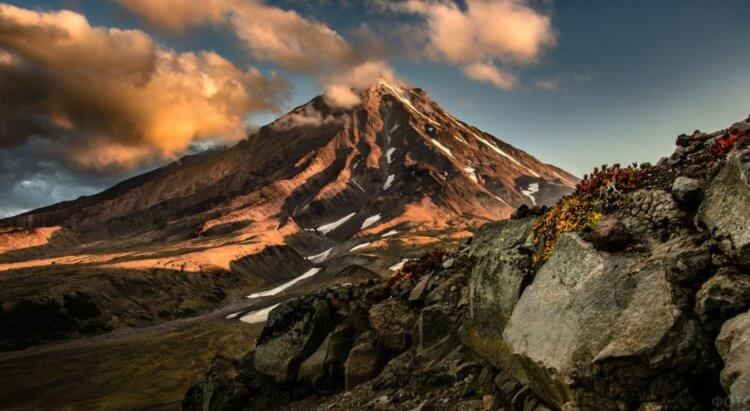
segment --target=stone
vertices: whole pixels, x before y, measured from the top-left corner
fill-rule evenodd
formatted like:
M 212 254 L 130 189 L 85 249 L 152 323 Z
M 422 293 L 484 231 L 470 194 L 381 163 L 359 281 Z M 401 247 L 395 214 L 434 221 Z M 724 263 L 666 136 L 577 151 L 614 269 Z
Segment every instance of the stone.
M 530 254 L 519 250 L 533 234 L 532 227 L 533 219 L 508 220 L 487 224 L 481 227 L 476 234 L 468 252 L 469 256 L 474 258 L 475 262 L 468 280 L 469 298 L 469 307 L 464 338 L 469 346 L 486 358 L 490 359 L 499 356 L 504 350 L 502 339 L 502 333 L 520 295 L 532 276 Z
M 370 308 L 369 315 L 370 323 L 377 334 L 380 345 L 387 350 L 391 352 L 398 353 L 408 348 L 410 341 L 410 334 L 415 320 L 414 315 L 402 301 L 391 298 L 375 305 Z
M 493 411 L 495 408 L 495 396 L 493 395 L 484 395 L 482 398 L 482 410 L 485 411 Z
M 427 293 L 430 282 L 433 276 L 429 274 L 421 277 L 412 290 L 408 298 L 408 302 L 410 306 L 417 306 L 423 303 L 423 300 Z
M 427 350 L 442 340 L 450 337 L 453 326 L 453 322 L 449 316 L 448 312 L 440 306 L 431 306 L 422 310 L 418 318 L 416 330 L 417 338 L 416 342 L 419 350 L 422 351 Z
M 205 411 L 209 410 L 226 411 L 239 411 L 244 407 L 251 397 L 249 390 L 238 380 L 239 372 L 231 361 L 221 356 L 217 356 L 213 360 L 203 380 L 191 387 L 187 392 L 182 404 L 182 409 L 189 411 Z
M 704 323 L 715 323 L 722 324 L 727 320 L 742 312 L 746 311 L 750 305 L 750 275 L 742 275 L 730 269 L 721 269 L 717 274 L 704 283 L 696 295 L 695 312 Z
M 396 411 L 397 409 L 391 400 L 386 394 L 375 399 L 373 409 L 376 411 Z
M 441 266 L 443 269 L 447 269 L 451 268 L 454 264 L 455 263 L 455 259 L 453 258 L 448 258 L 443 262 Z
M 530 389 L 546 403 L 560 409 L 571 404 L 582 409 L 618 409 L 618 397 L 629 404 L 646 400 L 675 401 L 682 389 L 694 388 L 683 370 L 688 369 L 697 374 L 705 372 L 700 358 L 711 355 L 703 351 L 710 342 L 701 336 L 699 327 L 683 315 L 674 298 L 675 288 L 669 281 L 660 255 L 644 261 L 634 256 L 599 252 L 574 233 L 563 234 L 549 259 L 538 271 L 533 281 L 520 296 L 501 336 L 492 338 L 488 332 L 478 345 L 474 339 L 468 338 L 469 346 L 497 346 L 494 357 L 485 357 L 497 367 L 505 370 L 516 380 L 529 385 Z
M 691 208 L 698 205 L 702 197 L 702 191 L 698 180 L 688 177 L 680 176 L 675 179 L 672 186 L 672 194 L 676 202 L 685 208 Z
M 297 380 L 304 382 L 313 387 L 318 387 L 326 376 L 326 371 L 325 362 L 327 357 L 331 335 L 329 334 L 323 342 L 313 354 L 301 363 L 297 376 Z
M 716 342 L 716 347 L 724 363 L 724 367 L 720 374 L 720 379 L 722 386 L 731 400 L 731 410 L 746 410 L 750 403 L 750 312 L 746 312 L 726 322 L 722 327 Z
M 677 137 L 675 145 L 682 147 L 688 147 L 691 143 L 693 140 L 693 136 L 685 134 L 681 134 Z
M 378 375 L 382 369 L 384 364 L 384 356 L 373 342 L 363 342 L 354 346 L 349 355 L 345 363 L 345 384 L 347 391 L 362 383 L 370 380 Z
M 697 213 L 696 220 L 701 224 L 712 229 L 717 236 L 725 236 L 730 239 L 733 246 L 731 250 L 727 250 L 743 267 L 750 267 L 750 225 L 747 220 L 750 215 L 750 185 L 743 180 L 744 163 L 740 161 L 743 152 L 729 154 L 724 165 L 707 187 L 704 199 Z
M 600 250 L 611 251 L 616 251 L 625 247 L 631 240 L 631 236 L 627 228 L 617 216 L 613 215 L 606 215 L 600 222 L 594 230 L 592 234 L 592 241 L 596 248 Z
M 344 376 L 344 364 L 348 356 L 352 346 L 354 337 L 354 329 L 350 324 L 344 323 L 337 326 L 331 333 L 324 365 L 328 375 L 337 378 Z
M 291 382 L 296 380 L 298 370 L 303 361 L 315 352 L 326 337 L 332 326 L 330 309 L 326 300 L 316 300 L 312 304 L 298 307 L 295 311 L 286 312 L 284 317 L 275 321 L 273 329 L 267 324 L 261 333 L 256 346 L 255 367 L 259 372 L 272 377 L 279 383 Z M 274 313 L 275 309 L 269 315 L 269 319 Z

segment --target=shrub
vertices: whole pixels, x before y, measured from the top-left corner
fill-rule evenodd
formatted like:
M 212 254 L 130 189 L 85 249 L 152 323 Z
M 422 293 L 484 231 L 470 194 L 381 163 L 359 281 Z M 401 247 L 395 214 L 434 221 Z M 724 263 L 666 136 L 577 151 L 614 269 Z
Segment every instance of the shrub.
M 604 214 L 609 213 L 621 207 L 626 198 L 623 194 L 639 188 L 643 181 L 644 171 L 637 168 L 633 165 L 623 168 L 618 165 L 609 166 L 604 165 L 600 168 L 595 168 L 593 173 L 586 175 L 578 185 L 573 193 L 563 198 L 554 206 L 537 220 L 533 225 L 535 242 L 538 246 L 538 250 L 533 257 L 533 262 L 536 267 L 548 259 L 561 234 L 568 232 L 591 231 L 596 227 Z
M 389 279 L 389 283 L 392 285 L 397 285 L 405 281 L 416 280 L 428 272 L 440 269 L 442 263 L 449 254 L 447 250 L 439 248 L 429 251 L 417 260 L 406 262 L 403 267 L 403 268 L 394 273 Z

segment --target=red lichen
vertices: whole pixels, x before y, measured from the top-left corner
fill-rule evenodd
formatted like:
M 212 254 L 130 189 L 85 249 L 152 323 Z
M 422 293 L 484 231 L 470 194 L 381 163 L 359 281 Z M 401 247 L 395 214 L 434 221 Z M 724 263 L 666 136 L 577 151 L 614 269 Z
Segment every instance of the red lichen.
M 450 253 L 444 249 L 435 249 L 430 251 L 429 251 L 417 260 L 408 262 L 404 264 L 403 268 L 394 273 L 388 280 L 391 285 L 397 285 L 405 281 L 414 280 L 431 271 L 438 270 L 445 259 Z

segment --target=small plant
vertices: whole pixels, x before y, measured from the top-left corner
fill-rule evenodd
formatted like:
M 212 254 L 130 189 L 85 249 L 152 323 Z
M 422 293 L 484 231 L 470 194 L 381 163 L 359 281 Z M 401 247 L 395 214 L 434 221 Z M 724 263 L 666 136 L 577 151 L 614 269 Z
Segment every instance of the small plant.
M 614 211 L 622 206 L 626 198 L 623 194 L 639 188 L 643 181 L 644 171 L 633 165 L 624 168 L 616 164 L 612 166 L 604 165 L 600 168 L 596 168 L 579 183 L 573 193 L 563 198 L 546 213 L 539 218 L 533 225 L 535 242 L 539 247 L 539 251 L 531 258 L 536 267 L 547 260 L 561 235 L 568 232 L 590 231 L 597 227 L 603 215 Z
M 406 281 L 415 280 L 419 278 L 423 275 L 431 271 L 439 269 L 445 259 L 450 254 L 447 250 L 439 248 L 429 251 L 417 260 L 406 262 L 403 267 L 403 268 L 394 273 L 388 280 L 391 285 L 397 285 Z

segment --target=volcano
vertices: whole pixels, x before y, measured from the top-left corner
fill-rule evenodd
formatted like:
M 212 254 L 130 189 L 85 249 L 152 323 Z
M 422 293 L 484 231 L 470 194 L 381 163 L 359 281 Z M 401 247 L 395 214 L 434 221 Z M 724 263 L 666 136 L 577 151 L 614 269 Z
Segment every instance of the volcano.
M 282 287 L 290 281 L 309 282 L 312 277 L 330 278 L 360 270 L 383 275 L 419 250 L 469 236 L 473 228 L 490 221 L 508 218 L 518 206 L 549 205 L 572 190 L 577 178 L 463 122 L 442 109 L 423 90 L 382 80 L 360 93 L 361 103 L 350 109 L 337 108 L 321 95 L 265 126 L 235 146 L 187 156 L 164 167 L 130 179 L 96 195 L 54 205 L 0 221 L 0 296 L 4 302 L 42 295 L 52 298 L 70 297 L 90 299 L 103 314 L 107 327 L 153 322 L 159 316 L 191 315 L 235 294 Z

